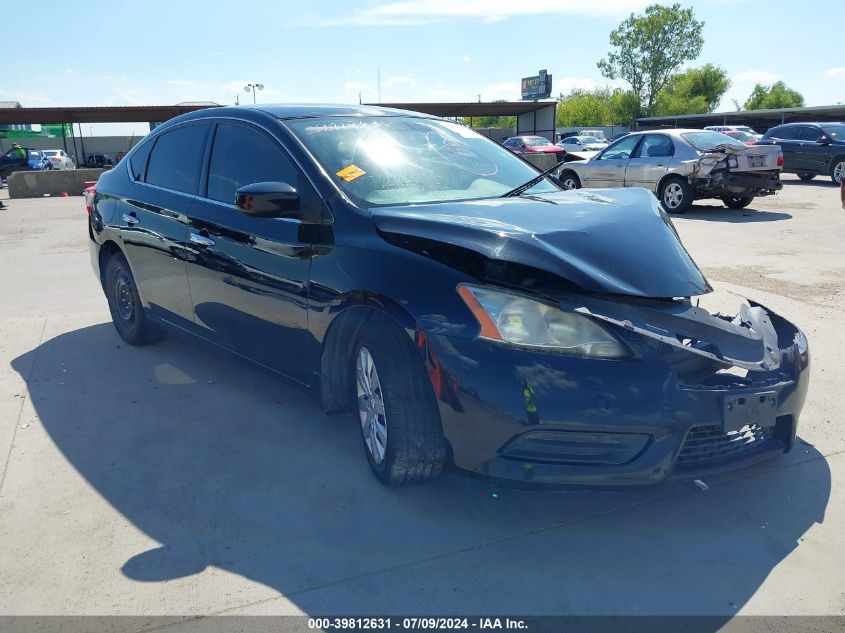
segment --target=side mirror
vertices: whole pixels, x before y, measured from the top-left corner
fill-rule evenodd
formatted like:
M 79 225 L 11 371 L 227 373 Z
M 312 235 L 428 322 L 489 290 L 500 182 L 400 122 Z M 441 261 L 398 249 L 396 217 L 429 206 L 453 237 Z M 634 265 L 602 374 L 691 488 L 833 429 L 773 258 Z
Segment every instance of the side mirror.
M 277 218 L 281 217 L 294 218 L 300 218 L 300 199 L 296 189 L 287 183 L 277 182 L 259 182 L 243 186 L 236 191 L 235 204 L 238 210 L 247 215 L 266 218 Z
M 818 144 L 823 145 L 830 145 L 830 141 L 826 135 L 822 135 L 817 139 Z

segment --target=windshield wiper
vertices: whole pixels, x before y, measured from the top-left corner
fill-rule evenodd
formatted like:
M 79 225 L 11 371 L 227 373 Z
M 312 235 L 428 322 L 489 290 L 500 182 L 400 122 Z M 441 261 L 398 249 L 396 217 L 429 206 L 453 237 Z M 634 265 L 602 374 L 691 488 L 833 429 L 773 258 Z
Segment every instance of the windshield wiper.
M 501 195 L 500 197 L 512 197 L 520 195 L 540 182 L 545 178 L 549 178 L 554 184 L 558 184 L 556 180 L 549 177 L 552 172 L 560 168 L 560 164 L 556 164 L 551 168 L 542 172 L 535 177 L 523 184 Z

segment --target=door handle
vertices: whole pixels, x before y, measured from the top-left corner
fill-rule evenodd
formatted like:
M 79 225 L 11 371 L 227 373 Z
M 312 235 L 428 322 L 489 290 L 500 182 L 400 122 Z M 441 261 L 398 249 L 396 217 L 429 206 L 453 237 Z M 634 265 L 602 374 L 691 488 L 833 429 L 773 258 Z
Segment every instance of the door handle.
M 198 234 L 194 233 L 190 233 L 189 237 L 189 241 L 194 244 L 203 247 L 207 247 L 215 245 L 215 241 L 208 237 Z
M 130 214 L 124 213 L 122 216 L 122 220 L 131 226 L 135 225 L 135 224 L 139 223 L 139 219 L 134 214 Z

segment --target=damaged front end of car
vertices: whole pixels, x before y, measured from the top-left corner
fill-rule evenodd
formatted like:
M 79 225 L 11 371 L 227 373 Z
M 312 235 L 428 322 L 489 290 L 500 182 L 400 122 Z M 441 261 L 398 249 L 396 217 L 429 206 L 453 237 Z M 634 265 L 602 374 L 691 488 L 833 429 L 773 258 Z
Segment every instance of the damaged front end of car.
M 443 428 L 458 467 L 492 476 L 548 484 L 615 486 L 651 485 L 673 477 L 687 478 L 745 466 L 792 449 L 808 385 L 810 358 L 806 337 L 796 326 L 758 303 L 746 302 L 730 315 L 696 306 L 696 297 L 712 290 L 685 250 L 669 220 L 646 190 L 627 190 L 601 195 L 591 192 L 569 192 L 503 204 L 480 201 L 456 204 L 448 213 L 430 208 L 373 210 L 379 234 L 391 244 L 438 261 L 466 275 L 467 281 L 455 288 L 475 326 L 470 336 L 447 331 L 422 319 L 416 339 L 432 380 Z
M 773 195 L 783 188 L 779 173 L 783 163 L 783 157 L 778 146 L 750 146 L 741 147 L 725 144 L 706 151 L 699 152 L 699 159 L 682 162 L 682 170 L 698 197 L 755 197 Z

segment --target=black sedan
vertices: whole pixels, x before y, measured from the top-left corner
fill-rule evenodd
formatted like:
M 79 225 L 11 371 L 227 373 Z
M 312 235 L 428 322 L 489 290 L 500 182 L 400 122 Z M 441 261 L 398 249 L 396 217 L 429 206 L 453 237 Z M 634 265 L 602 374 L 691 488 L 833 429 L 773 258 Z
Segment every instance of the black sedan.
M 690 300 L 711 290 L 652 194 L 644 189 L 567 191 L 511 152 L 461 125 L 420 114 L 372 107 L 264 106 L 208 109 L 178 117 L 155 129 L 113 170 L 103 174 L 88 201 L 92 264 L 102 284 L 117 332 L 132 346 L 157 342 L 168 327 L 176 327 L 319 391 L 325 411 L 354 412 L 369 465 L 380 480 L 391 485 L 420 481 L 439 473 L 447 461 L 472 472 L 539 483 L 613 485 L 650 484 L 748 464 L 790 450 L 809 381 L 809 356 L 806 337 L 788 321 L 756 303 L 747 303 L 734 315 L 710 314 Z

